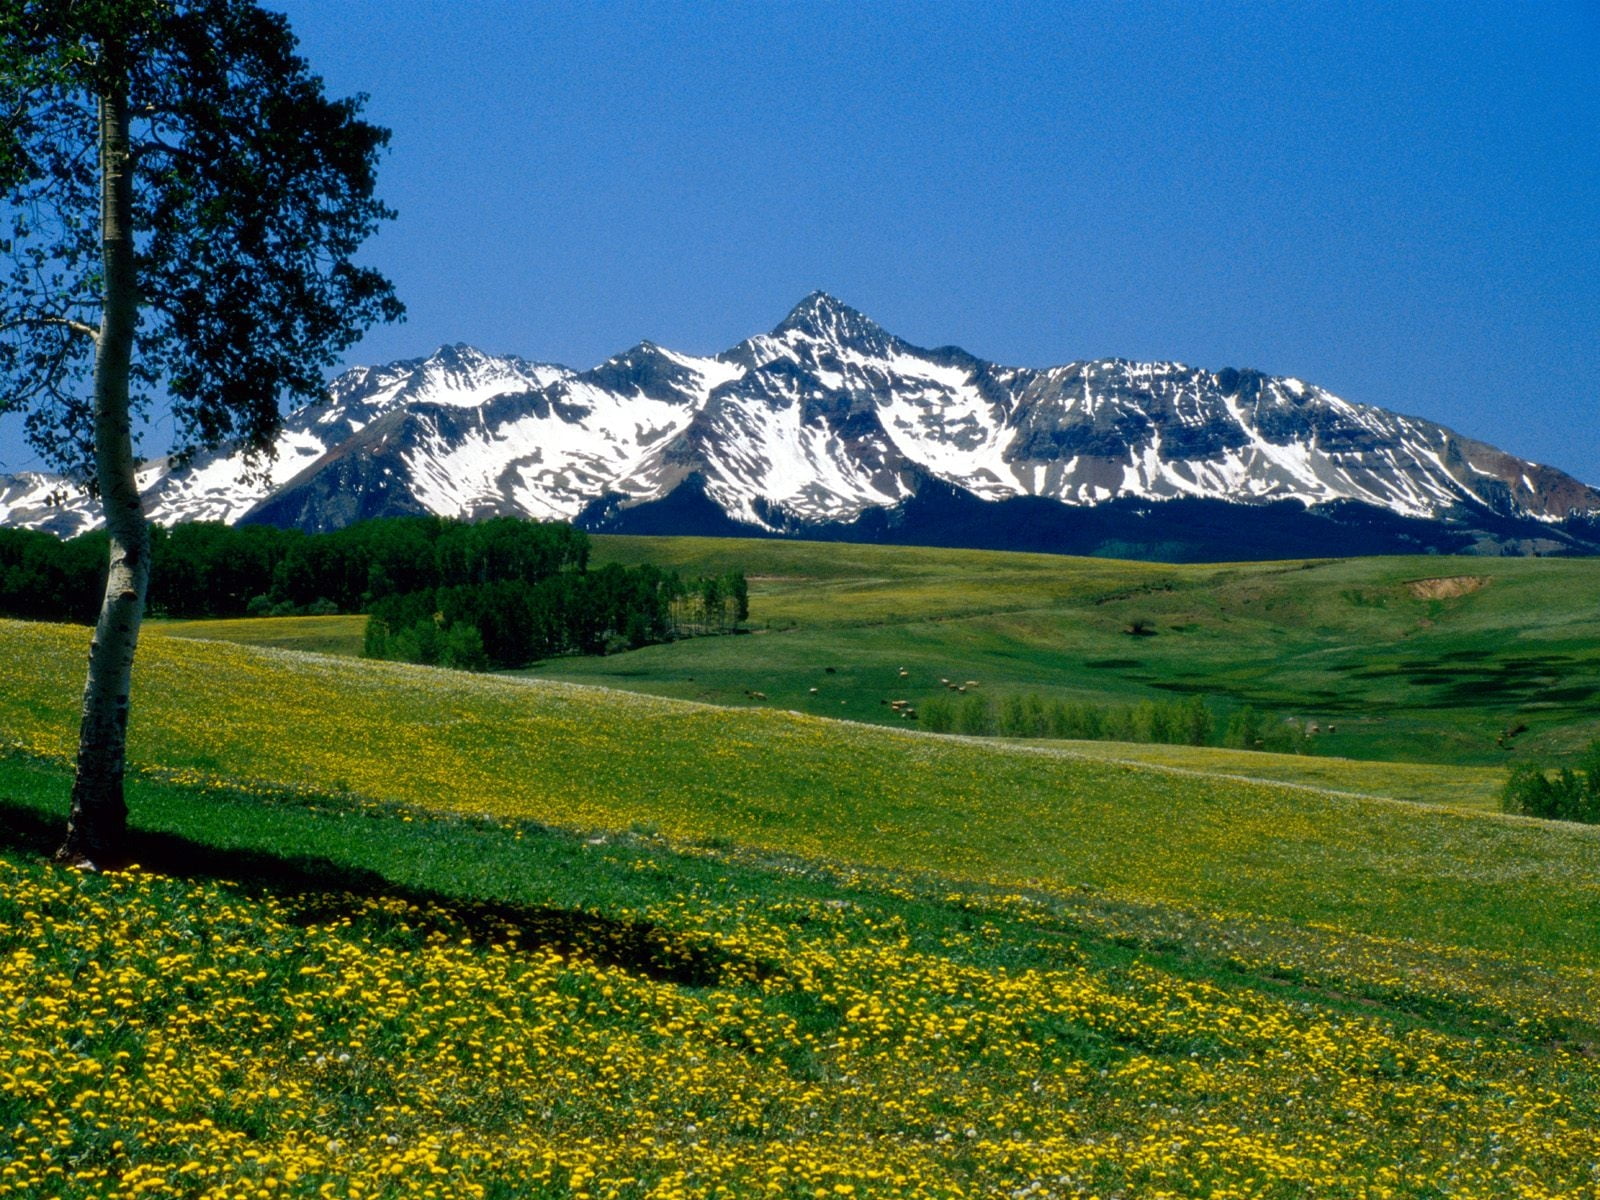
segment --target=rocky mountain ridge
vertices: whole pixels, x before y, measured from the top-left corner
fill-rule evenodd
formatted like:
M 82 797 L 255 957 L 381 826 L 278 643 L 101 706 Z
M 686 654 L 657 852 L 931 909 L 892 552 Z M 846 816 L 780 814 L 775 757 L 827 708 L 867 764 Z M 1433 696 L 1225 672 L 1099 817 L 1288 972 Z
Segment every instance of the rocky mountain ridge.
M 1285 501 L 1312 515 L 1372 509 L 1395 521 L 1432 523 L 1472 532 L 1467 549 L 1583 550 L 1590 514 L 1600 514 L 1600 492 L 1556 470 L 1533 464 L 1425 420 L 1349 402 L 1304 381 L 1229 368 L 1213 372 L 1177 364 L 1104 359 L 1034 370 L 990 363 L 955 347 L 917 348 L 825 293 L 813 293 L 774 328 L 713 357 L 686 356 L 646 341 L 586 372 L 448 345 L 427 358 L 348 370 L 331 384 L 326 402 L 289 414 L 267 476 L 246 482 L 239 456 L 217 451 L 178 471 L 158 460 L 140 474 L 148 509 L 155 520 L 255 521 L 325 530 L 365 517 L 406 513 L 575 519 L 592 527 L 626 529 L 694 511 L 683 530 L 807 536 L 881 535 L 916 540 L 917 509 L 961 502 L 971 542 L 1012 544 L 1014 531 L 982 525 L 1021 519 L 1015 502 L 1048 501 L 1025 520 L 1041 526 L 1093 525 L 1104 505 L 1143 507 L 1158 522 L 1170 502 L 1227 503 L 1244 525 Z M 51 476 L 0 478 L 0 522 L 73 533 L 95 523 L 93 504 Z

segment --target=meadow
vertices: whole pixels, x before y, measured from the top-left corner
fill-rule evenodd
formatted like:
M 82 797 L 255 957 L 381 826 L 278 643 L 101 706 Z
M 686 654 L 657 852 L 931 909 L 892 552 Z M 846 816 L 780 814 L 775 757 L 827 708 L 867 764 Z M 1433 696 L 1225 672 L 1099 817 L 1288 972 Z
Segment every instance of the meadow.
M 1581 560 L 1403 557 L 1209 565 L 1179 565 L 989 552 L 726 539 L 595 537 L 593 561 L 631 566 L 648 561 L 690 576 L 742 569 L 751 581 L 750 636 L 692 639 L 604 657 L 551 659 L 527 674 L 729 706 L 758 706 L 881 724 L 904 723 L 884 702 L 905 699 L 913 709 L 951 694 L 943 682 L 975 681 L 996 702 L 1013 693 L 1106 706 L 1204 695 L 1221 723 L 1243 704 L 1318 728 L 1310 748 L 1321 758 L 1493 769 L 1469 778 L 1468 795 L 1490 803 L 1507 766 L 1570 759 L 1600 732 L 1600 611 L 1587 599 L 1600 593 L 1600 561 Z M 363 617 L 344 616 L 260 621 L 158 622 L 151 631 L 359 655 Z M 1418 798 L 1448 795 L 1455 776 L 1447 774 L 1408 793 Z M 1118 752 L 1162 762 L 1164 747 Z M 1263 764 L 1245 754 L 1239 772 L 1250 775 Z
M 1580 739 L 1587 716 L 1518 694 L 1429 705 L 1464 678 L 1411 682 L 1335 665 L 1483 644 L 1485 663 L 1560 654 L 1583 677 L 1581 564 L 1476 564 L 1493 582 L 1415 589 L 1431 560 L 1186 568 L 989 555 L 980 584 L 962 553 L 602 539 L 604 555 L 675 554 L 698 570 L 744 552 L 760 632 L 546 666 L 532 677 L 485 676 L 347 658 L 350 618 L 151 625 L 137 664 L 129 781 L 138 871 L 81 876 L 42 861 L 60 836 L 87 630 L 0 621 L 0 962 L 0 1197 L 179 1196 L 653 1197 L 1600 1196 L 1600 831 L 1492 812 L 1503 760 L 1474 747 L 1480 726 L 1527 720 L 1511 756 Z M 883 713 L 879 693 L 921 687 L 954 660 L 983 686 L 1117 699 L 1164 693 L 1211 662 L 1243 691 L 1207 691 L 1347 726 L 1353 710 L 1309 708 L 1310 680 L 1339 677 L 1357 698 L 1393 695 L 1386 727 L 1343 744 L 1366 754 L 1408 745 L 1411 763 L 1113 743 L 1014 743 L 923 734 Z M 624 691 L 538 677 L 553 672 L 627 685 Z M 1146 615 L 1157 633 L 1134 639 L 1121 626 Z M 1102 667 L 1108 643 L 1142 665 Z
M 9 833 L 0 864 L 0 992 L 14 1019 L 0 1029 L 0 1196 L 398 1197 L 1549 1196 L 1591 1193 L 1600 1134 L 1591 983 L 1570 975 L 1465 982 L 1480 955 L 1109 900 L 978 888 L 927 877 L 710 848 L 675 849 L 653 835 L 575 836 L 517 820 L 462 819 L 307 795 L 289 798 L 136 779 L 141 851 L 164 873 L 82 876 L 28 858 L 50 840 L 41 800 L 65 782 L 58 767 L 10 760 L 0 766 Z
M 595 561 L 653 561 L 682 570 L 716 570 L 740 562 L 751 583 L 752 645 L 687 641 L 608 659 L 550 661 L 538 674 L 728 704 L 750 704 L 746 690 L 763 691 L 776 706 L 868 720 L 893 720 L 876 710 L 884 697 L 922 703 L 943 692 L 939 681 L 976 679 L 993 695 L 1015 692 L 1112 704 L 1204 694 L 1223 714 L 1241 704 L 1318 724 L 1317 753 L 1366 760 L 1489 766 L 1570 756 L 1600 733 L 1600 607 L 1600 561 L 1579 559 L 1401 557 L 1203 565 L 1137 563 L 1043 555 L 710 539 L 595 538 Z M 1527 727 L 1502 745 L 1503 733 Z M 1127 633 L 1140 623 L 1149 636 Z

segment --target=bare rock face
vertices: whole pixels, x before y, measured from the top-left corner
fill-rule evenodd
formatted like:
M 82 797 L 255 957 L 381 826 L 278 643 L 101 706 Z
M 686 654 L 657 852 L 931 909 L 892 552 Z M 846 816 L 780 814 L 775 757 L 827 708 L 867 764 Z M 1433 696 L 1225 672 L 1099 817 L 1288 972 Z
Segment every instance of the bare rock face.
M 1134 513 L 1153 528 L 1200 503 L 1220 504 L 1233 523 L 1271 528 L 1277 546 L 1285 509 L 1316 515 L 1301 553 L 1319 553 L 1317 531 L 1327 526 L 1413 529 L 1397 545 L 1526 552 L 1592 549 L 1600 493 L 1559 471 L 1527 462 L 1427 421 L 1351 403 L 1303 381 L 1230 368 L 1212 372 L 1178 364 L 1099 360 L 1043 369 L 1014 368 L 983 361 L 957 348 L 918 349 L 826 294 L 814 292 L 773 329 L 710 358 L 680 354 L 646 341 L 586 372 L 448 345 L 426 358 L 349 371 L 332 383 L 327 402 L 290 414 L 267 475 L 245 482 L 240 456 L 215 452 L 178 471 L 165 462 L 149 463 L 140 479 L 154 520 L 247 520 L 327 530 L 370 516 L 412 513 L 576 519 L 607 528 L 672 527 L 777 535 L 935 537 L 931 512 L 965 530 L 963 544 L 1015 545 L 1019 519 L 1040 532 L 1030 548 L 1066 548 L 1068 528 L 1123 527 Z M 95 523 L 93 506 L 55 477 L 0 478 L 0 521 L 71 533 Z M 1426 524 L 1455 531 L 1443 541 L 1412 534 Z

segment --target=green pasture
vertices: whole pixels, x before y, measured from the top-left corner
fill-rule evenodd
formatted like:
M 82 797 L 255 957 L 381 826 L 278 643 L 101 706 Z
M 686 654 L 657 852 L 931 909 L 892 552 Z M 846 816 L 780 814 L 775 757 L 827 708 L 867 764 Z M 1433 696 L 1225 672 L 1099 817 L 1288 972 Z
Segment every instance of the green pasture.
M 940 680 L 975 681 L 992 697 L 1014 691 L 1111 704 L 1200 693 L 1223 714 L 1243 704 L 1318 724 L 1316 752 L 1338 757 L 1489 766 L 1570 756 L 1600 732 L 1600 561 L 1574 559 L 1376 558 L 1252 564 L 1174 565 L 984 552 L 751 541 L 615 537 L 595 539 L 597 561 L 658 561 L 687 572 L 740 565 L 751 578 L 751 636 L 677 643 L 608 658 L 555 660 L 537 667 L 537 674 L 725 704 L 755 703 L 862 720 L 894 722 L 883 701 L 904 698 L 916 706 L 948 691 Z M 1151 636 L 1126 632 L 1142 621 Z
M 1051 747 L 1087 757 L 1138 764 L 1215 777 L 1303 786 L 1320 791 L 1498 812 L 1506 773 L 1499 768 L 1465 767 L 1425 763 L 1379 762 L 1310 755 L 1283 754 L 1215 747 L 1097 741 L 1016 741 L 1012 745 Z
M 852 667 L 866 721 L 838 719 L 809 697 L 721 706 L 556 680 L 469 674 L 344 656 L 360 617 L 151 625 L 136 665 L 128 789 L 138 872 L 86 876 L 41 862 L 61 836 L 88 629 L 0 621 L 0 999 L 13 1019 L 0 1027 L 0 1197 L 356 1194 L 437 1199 L 458 1195 L 604 1200 L 1018 1195 L 1557 1197 L 1590 1191 L 1600 1142 L 1600 829 L 1503 816 L 1489 809 L 1504 768 L 1114 743 L 1014 743 L 884 727 L 869 673 Z M 927 659 L 881 652 L 875 668 L 897 683 L 968 629 L 982 689 L 1031 688 L 1025 649 L 1004 675 L 991 633 L 1020 610 L 901 625 L 823 625 L 691 642 L 583 665 L 635 668 L 653 653 L 727 655 L 725 669 L 783 677 L 766 650 L 832 636 L 929 633 Z M 1081 694 L 1137 698 L 1130 668 L 1089 667 L 1125 689 Z
M 976 1195 L 1359 1196 L 1491 1198 L 1584 1195 L 1600 1148 L 1594 969 L 1283 920 L 1142 903 L 1090 889 L 1018 893 L 932 875 L 669 840 L 652 832 L 573 832 L 514 817 L 454 814 L 337 794 L 186 781 L 135 769 L 129 787 L 139 872 L 96 877 L 48 865 L 70 776 L 64 765 L 15 752 L 0 755 L 0 998 L 11 1018 L 0 1026 L 1 1196 L 78 1199 L 145 1195 L 589 1198 L 840 1197 L 947 1200 Z
M 361 656 L 367 617 L 361 615 L 339 614 L 309 616 L 220 619 L 171 620 L 157 619 L 145 621 L 143 636 L 193 638 L 224 641 L 274 648 L 347 656 Z
M 1600 954 L 1600 831 L 1105 760 L 1042 747 L 1015 747 L 828 720 L 799 713 L 710 707 L 614 691 L 171 638 L 151 638 L 141 649 L 130 738 L 130 761 L 180 783 L 216 780 L 269 791 L 291 788 L 595 830 L 645 829 L 681 841 L 704 841 L 1061 893 L 1089 889 L 1134 901 L 1308 923 L 1556 963 L 1593 963 Z M 13 747 L 53 761 L 71 754 L 86 629 L 0 623 L 0 723 Z
M 750 634 L 683 641 L 605 657 L 555 659 L 536 665 L 528 674 L 722 705 L 766 707 L 874 723 L 907 724 L 889 705 L 905 699 L 913 709 L 970 682 L 994 701 L 1012 693 L 1109 705 L 1203 694 L 1221 723 L 1243 704 L 1317 726 L 1314 753 L 1337 758 L 1497 768 L 1571 757 L 1600 731 L 1600 561 L 1579 559 L 1375 558 L 1276 563 L 1176 565 L 1008 553 L 727 539 L 596 537 L 594 561 L 651 562 L 691 575 L 741 568 L 751 580 Z M 150 633 L 359 655 L 364 617 L 334 617 L 150 623 Z M 1468 789 L 1480 800 L 1493 789 Z

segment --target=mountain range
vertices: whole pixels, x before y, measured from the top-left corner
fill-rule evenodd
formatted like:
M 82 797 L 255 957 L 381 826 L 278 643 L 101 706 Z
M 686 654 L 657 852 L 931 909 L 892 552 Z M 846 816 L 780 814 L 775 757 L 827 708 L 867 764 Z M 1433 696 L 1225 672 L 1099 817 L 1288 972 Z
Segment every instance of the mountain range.
M 1600 492 L 1555 469 L 1528 462 L 1428 421 L 1345 400 L 1307 382 L 1248 370 L 1102 359 L 1039 369 L 995 365 L 955 347 L 916 348 L 824 292 L 806 297 L 777 327 L 708 358 L 644 342 L 586 372 L 449 345 L 426 358 L 352 369 L 332 381 L 325 401 L 288 414 L 266 475 L 249 479 L 240 453 L 213 451 L 180 468 L 166 459 L 146 463 L 139 480 L 152 519 L 268 523 L 321 531 L 373 516 L 432 513 L 470 518 L 509 514 L 572 521 L 596 531 L 733 534 L 1025 549 L 1172 559 L 1221 559 L 1392 552 L 1589 553 L 1600 551 Z M 97 523 L 95 503 L 49 474 L 0 477 L 0 522 L 73 534 Z

